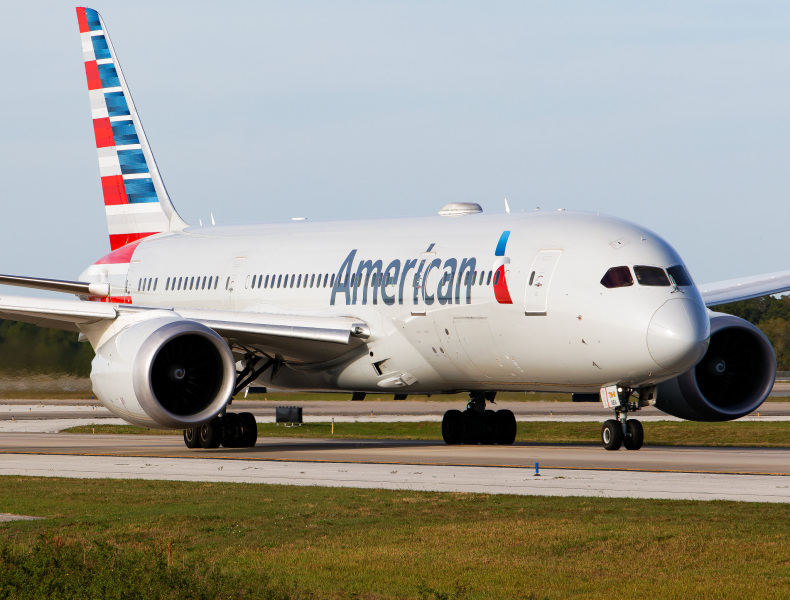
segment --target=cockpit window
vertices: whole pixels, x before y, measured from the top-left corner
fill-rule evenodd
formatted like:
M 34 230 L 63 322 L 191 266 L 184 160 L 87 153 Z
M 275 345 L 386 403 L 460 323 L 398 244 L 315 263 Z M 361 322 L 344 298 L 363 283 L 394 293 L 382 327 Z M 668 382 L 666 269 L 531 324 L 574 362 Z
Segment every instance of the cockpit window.
M 617 266 L 609 269 L 601 280 L 601 284 L 608 288 L 615 288 L 631 286 L 634 282 L 630 270 L 627 266 Z
M 669 275 L 676 285 L 680 287 L 690 286 L 694 285 L 686 269 L 681 265 L 676 265 L 666 269 Z
M 635 266 L 634 269 L 638 283 L 645 286 L 670 286 L 671 284 L 666 273 L 662 268 L 650 266 Z

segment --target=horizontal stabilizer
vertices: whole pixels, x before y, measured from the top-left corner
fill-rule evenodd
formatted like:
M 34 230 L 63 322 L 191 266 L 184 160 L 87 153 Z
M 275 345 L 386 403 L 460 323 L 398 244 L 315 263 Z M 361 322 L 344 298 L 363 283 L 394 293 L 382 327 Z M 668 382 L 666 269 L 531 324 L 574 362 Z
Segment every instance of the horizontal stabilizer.
M 91 283 L 39 278 L 5 275 L 0 275 L 0 285 L 8 285 L 22 287 L 26 287 L 46 291 L 70 293 L 83 296 L 106 297 L 110 297 L 110 285 L 106 283 Z

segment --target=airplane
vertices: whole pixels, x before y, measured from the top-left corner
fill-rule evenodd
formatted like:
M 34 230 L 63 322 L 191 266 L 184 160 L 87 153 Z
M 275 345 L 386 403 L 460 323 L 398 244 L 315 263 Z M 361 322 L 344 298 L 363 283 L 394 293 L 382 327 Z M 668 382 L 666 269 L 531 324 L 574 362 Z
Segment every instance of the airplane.
M 264 224 L 189 226 L 178 214 L 166 190 L 102 18 L 90 7 L 77 10 L 111 251 L 91 265 L 75 281 L 1 275 L 0 283 L 77 295 L 73 298 L 0 297 L 0 317 L 78 332 L 96 350 L 90 377 L 96 397 L 115 415 L 144 428 L 181 429 L 188 448 L 253 447 L 258 439 L 254 415 L 228 411 L 233 397 L 253 384 L 284 389 L 346 392 L 360 400 L 367 394 L 469 394 L 466 410 L 447 410 L 442 421 L 442 437 L 447 444 L 513 444 L 518 427 L 512 411 L 487 409 L 500 391 L 571 392 L 575 401 L 598 401 L 615 416 L 602 423 L 601 442 L 606 450 L 640 449 L 645 437 L 640 421 L 630 417 L 646 405 L 693 422 L 739 419 L 759 407 L 772 388 L 776 370 L 774 351 L 761 331 L 742 319 L 710 311 L 709 306 L 790 290 L 790 271 L 730 280 L 697 287 L 677 252 L 655 232 L 616 217 L 560 210 L 485 215 L 478 203 L 450 202 L 431 217 L 315 222 L 303 219 Z

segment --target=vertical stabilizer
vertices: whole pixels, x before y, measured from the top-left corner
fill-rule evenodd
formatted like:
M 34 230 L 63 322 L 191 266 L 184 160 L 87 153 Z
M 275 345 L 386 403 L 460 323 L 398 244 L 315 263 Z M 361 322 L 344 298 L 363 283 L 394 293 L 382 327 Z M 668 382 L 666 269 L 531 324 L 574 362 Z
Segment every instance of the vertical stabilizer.
M 129 243 L 157 233 L 183 229 L 187 225 L 178 215 L 167 194 L 112 44 L 100 15 L 91 8 L 76 8 L 77 12 L 89 93 L 111 249 L 115 250 Z

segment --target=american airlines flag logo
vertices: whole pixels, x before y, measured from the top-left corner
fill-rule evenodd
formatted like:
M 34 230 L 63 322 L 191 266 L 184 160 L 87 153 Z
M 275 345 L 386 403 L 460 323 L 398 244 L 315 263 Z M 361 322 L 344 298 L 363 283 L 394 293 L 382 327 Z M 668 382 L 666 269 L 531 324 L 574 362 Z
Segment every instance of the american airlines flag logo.
M 509 258 L 505 256 L 505 252 L 510 233 L 510 231 L 504 231 L 501 235 L 496 247 L 495 254 L 496 258 L 494 265 L 494 291 L 497 302 L 501 304 L 512 304 L 512 300 L 507 286 L 506 277 L 506 265 L 510 262 Z
M 161 206 L 137 128 L 135 110 L 102 23 L 97 11 L 89 8 L 76 8 L 84 58 L 100 170 L 101 182 L 112 250 L 150 235 L 168 230 L 169 222 Z

